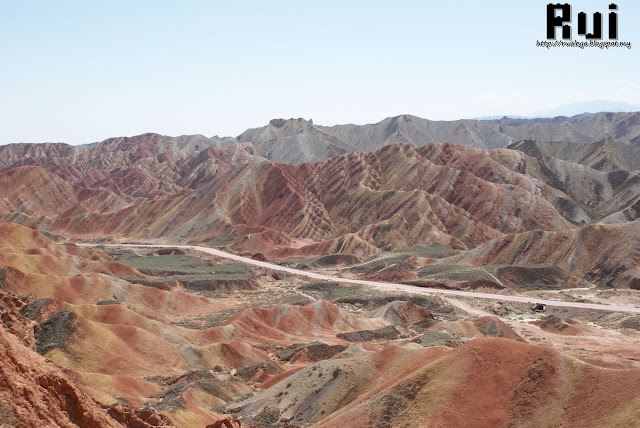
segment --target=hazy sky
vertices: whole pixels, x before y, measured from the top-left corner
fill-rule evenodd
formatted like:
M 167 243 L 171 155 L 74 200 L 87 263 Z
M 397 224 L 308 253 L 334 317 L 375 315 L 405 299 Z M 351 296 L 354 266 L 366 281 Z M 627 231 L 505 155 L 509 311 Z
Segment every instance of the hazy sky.
M 546 1 L 339 1 L 335 2 L 271 1 L 54 1 L 0 0 L 0 143 L 61 141 L 73 144 L 88 143 L 111 137 L 153 132 L 169 135 L 195 134 L 236 136 L 247 128 L 265 125 L 271 118 L 305 117 L 319 124 L 372 123 L 389 116 L 407 113 L 431 119 L 452 119 L 502 114 L 524 114 L 577 101 L 604 99 L 640 104 L 640 1 L 619 0 L 619 40 L 633 42 L 632 49 L 539 48 L 535 43 L 546 38 Z M 574 13 L 602 11 L 606 19 L 609 1 L 572 0 Z M 578 39 L 575 16 L 573 36 Z

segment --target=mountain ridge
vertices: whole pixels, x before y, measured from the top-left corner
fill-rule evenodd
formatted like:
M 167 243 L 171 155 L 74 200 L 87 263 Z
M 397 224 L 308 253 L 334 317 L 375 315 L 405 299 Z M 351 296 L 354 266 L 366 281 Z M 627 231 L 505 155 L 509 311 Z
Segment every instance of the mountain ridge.
M 251 144 L 254 154 L 283 163 L 297 164 L 320 161 L 348 152 L 370 152 L 392 143 L 401 142 L 419 146 L 429 143 L 447 142 L 485 148 L 504 148 L 525 140 L 533 140 L 541 142 L 554 142 L 590 144 L 609 139 L 618 143 L 637 146 L 640 142 L 640 112 L 609 113 L 581 114 L 570 117 L 536 118 L 515 118 L 505 117 L 490 120 L 464 119 L 445 121 L 434 121 L 407 114 L 387 118 L 375 123 L 362 125 L 344 124 L 325 126 L 314 124 L 313 120 L 299 119 L 272 119 L 266 126 L 248 129 L 236 137 L 207 137 L 198 134 L 170 137 L 152 133 L 146 133 L 131 137 L 112 137 L 101 142 L 77 146 L 71 146 L 64 143 L 12 143 L 11 146 L 33 146 L 45 151 L 55 147 L 69 151 L 68 147 L 75 147 L 81 152 L 94 150 L 104 144 L 116 146 L 130 140 L 155 139 L 158 148 L 192 151 L 213 147 L 227 147 L 237 143 Z

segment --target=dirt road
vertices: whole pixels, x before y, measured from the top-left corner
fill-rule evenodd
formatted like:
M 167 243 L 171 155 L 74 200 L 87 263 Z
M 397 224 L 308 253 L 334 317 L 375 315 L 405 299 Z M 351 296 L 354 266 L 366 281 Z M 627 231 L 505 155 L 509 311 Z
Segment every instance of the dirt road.
M 396 290 L 414 293 L 431 294 L 438 294 L 503 301 L 544 304 L 550 306 L 597 310 L 640 314 L 640 308 L 629 306 L 624 306 L 584 303 L 558 301 L 554 300 L 536 299 L 531 297 L 493 294 L 454 290 L 447 290 L 421 287 L 403 284 L 381 282 L 335 277 L 313 272 L 285 267 L 232 254 L 219 250 L 200 246 L 178 245 L 108 244 L 99 244 L 104 246 L 119 247 L 144 248 L 168 248 L 191 249 L 228 259 L 261 267 L 315 279 L 383 288 L 389 290 Z M 99 246 L 96 244 L 77 244 L 81 246 Z

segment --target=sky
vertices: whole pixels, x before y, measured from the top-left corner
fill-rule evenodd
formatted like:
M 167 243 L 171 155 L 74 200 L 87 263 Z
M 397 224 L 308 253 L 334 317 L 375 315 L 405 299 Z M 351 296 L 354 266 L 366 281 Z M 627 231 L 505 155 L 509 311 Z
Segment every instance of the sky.
M 188 134 L 236 136 L 247 129 L 265 125 L 273 118 L 303 117 L 321 125 L 374 123 L 391 116 L 410 114 L 438 121 L 506 114 L 523 115 L 569 103 L 592 100 L 611 100 L 640 105 L 640 1 L 618 0 L 619 41 L 632 41 L 632 49 L 536 48 L 536 40 L 546 40 L 546 1 L 344 1 L 216 1 L 112 0 L 108 2 L 0 0 L 0 144 L 27 142 L 90 143 L 112 137 L 154 132 L 174 136 Z M 573 0 L 573 36 L 577 41 L 577 12 L 603 12 L 607 38 L 608 1 Z

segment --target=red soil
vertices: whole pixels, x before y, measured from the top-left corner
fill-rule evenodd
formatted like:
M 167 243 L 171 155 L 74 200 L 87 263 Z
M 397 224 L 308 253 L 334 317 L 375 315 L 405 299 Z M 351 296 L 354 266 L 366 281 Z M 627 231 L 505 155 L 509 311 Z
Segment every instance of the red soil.
M 23 426 L 41 426 L 62 427 L 93 426 L 110 427 L 137 426 L 143 428 L 154 426 L 169 426 L 168 421 L 151 410 L 143 415 L 132 409 L 121 406 L 106 408 L 98 404 L 78 389 L 61 370 L 33 350 L 32 322 L 21 315 L 17 310 L 25 304 L 15 297 L 2 292 L 0 305 L 2 312 L 0 327 L 0 401 L 2 408 L 0 414 L 0 424 Z

